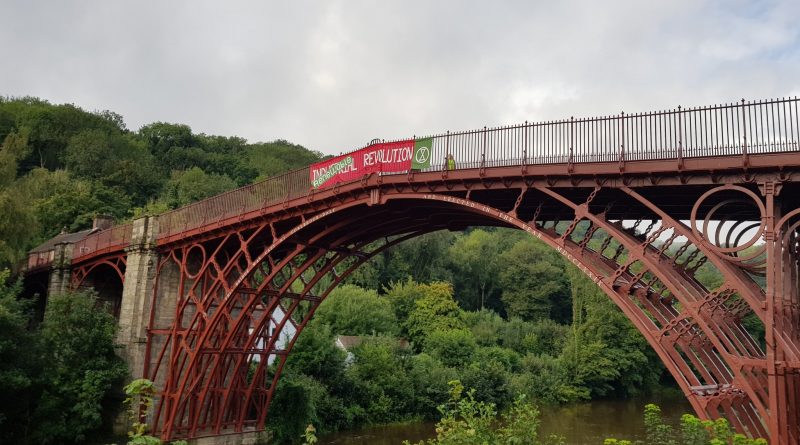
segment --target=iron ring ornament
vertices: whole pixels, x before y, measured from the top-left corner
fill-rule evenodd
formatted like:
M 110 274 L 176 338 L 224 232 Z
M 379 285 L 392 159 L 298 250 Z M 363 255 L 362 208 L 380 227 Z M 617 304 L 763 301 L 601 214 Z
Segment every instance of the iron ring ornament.
M 739 263 L 743 267 L 751 269 L 760 269 L 763 263 L 766 246 L 757 247 L 758 241 L 763 239 L 766 228 L 766 210 L 764 204 L 757 194 L 744 187 L 732 185 L 725 185 L 707 191 L 697 199 L 692 209 L 690 219 L 691 229 L 695 237 L 707 247 L 719 254 L 729 261 Z M 745 195 L 745 197 L 725 198 L 715 203 L 709 198 L 719 193 L 733 191 Z M 698 218 L 701 207 L 709 201 L 713 204 L 700 221 Z M 731 213 L 730 208 L 735 205 L 749 207 L 751 212 L 735 211 Z M 747 219 L 755 208 L 758 213 L 758 221 L 751 218 Z M 740 215 L 742 219 L 736 218 Z

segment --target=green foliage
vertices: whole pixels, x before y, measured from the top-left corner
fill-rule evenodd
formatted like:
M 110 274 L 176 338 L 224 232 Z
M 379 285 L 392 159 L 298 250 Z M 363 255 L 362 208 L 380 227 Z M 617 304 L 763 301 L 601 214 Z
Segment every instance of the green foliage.
M 131 431 L 128 432 L 129 444 L 147 444 L 151 443 L 160 444 L 159 440 L 146 434 L 148 429 L 147 422 L 147 414 L 152 407 L 153 403 L 153 399 L 156 393 L 154 383 L 147 379 L 135 379 L 123 388 L 127 398 L 123 401 L 127 408 Z
M 436 426 L 436 438 L 421 442 L 416 445 L 477 445 L 500 444 L 514 445 L 527 444 L 533 445 L 544 444 L 562 444 L 564 439 L 551 437 L 543 441 L 539 436 L 539 410 L 523 398 L 518 398 L 507 412 L 503 414 L 501 424 L 497 428 L 497 412 L 493 404 L 480 401 L 475 398 L 472 390 L 463 396 L 464 389 L 459 381 L 452 381 L 449 402 L 440 406 L 441 418 Z M 405 445 L 411 445 L 406 440 Z
M 454 368 L 446 367 L 439 361 L 427 354 L 423 353 L 411 357 L 411 362 L 408 374 L 414 393 L 414 401 L 413 406 L 417 414 L 427 419 L 434 419 L 439 413 L 438 406 L 447 401 L 449 394 L 449 382 L 458 378 L 458 373 Z
M 643 389 L 654 386 L 663 366 L 645 340 L 631 323 L 591 281 L 573 267 L 569 267 L 568 272 L 573 280 L 573 300 L 580 303 L 579 309 L 574 312 L 573 333 L 560 357 L 565 367 L 571 371 L 571 380 L 573 385 L 589 389 L 592 397 L 602 397 L 614 394 L 621 396 L 634 394 Z
M 452 258 L 449 257 L 448 250 L 450 246 L 458 236 L 448 231 L 439 231 L 406 241 L 392 249 L 384 250 L 369 262 L 358 269 L 347 281 L 367 288 L 380 289 L 385 286 L 391 286 L 391 283 L 400 283 L 410 280 L 418 282 L 427 283 L 434 281 L 442 281 L 455 282 L 452 267 Z
M 254 181 L 257 176 L 265 177 L 289 169 L 302 167 L 319 159 L 321 155 L 284 141 L 250 144 L 242 138 L 193 134 L 189 126 L 157 122 L 143 127 L 137 132 L 128 132 L 121 116 L 111 111 L 87 112 L 73 105 L 54 105 L 36 98 L 0 98 L 0 268 L 15 268 L 28 250 L 65 229 L 71 232 L 90 228 L 94 215 L 107 214 L 119 220 L 174 208 Z
M 340 378 L 343 372 L 346 355 L 344 351 L 336 347 L 334 342 L 335 336 L 329 326 L 314 320 L 306 327 L 294 346 L 292 354 L 287 359 L 286 366 L 289 371 L 314 377 L 323 381 L 330 381 Z
M 425 341 L 424 351 L 440 361 L 446 366 L 453 367 L 458 367 L 463 366 L 471 362 L 477 348 L 476 342 L 472 332 L 466 329 L 439 329 L 428 334 Z
M 511 392 L 515 394 L 523 394 L 543 405 L 551 405 L 589 399 L 590 389 L 583 386 L 574 385 L 570 376 L 570 370 L 566 368 L 562 361 L 548 355 L 540 355 L 528 354 L 522 360 L 520 365 L 521 371 L 511 376 L 510 381 Z
M 365 409 L 367 423 L 385 423 L 401 420 L 414 410 L 411 404 L 413 400 L 412 384 L 406 371 L 406 359 L 403 352 L 393 338 L 379 337 L 372 337 L 367 339 L 359 346 L 353 350 L 355 358 L 354 363 L 347 371 L 350 382 L 358 382 L 356 393 L 357 401 Z
M 400 335 L 408 338 L 408 325 L 407 321 L 411 313 L 416 307 L 417 301 L 423 298 L 425 294 L 425 288 L 418 283 L 414 281 L 410 277 L 406 280 L 401 282 L 392 282 L 386 290 L 386 297 L 390 302 L 396 317 L 400 325 Z
M 131 429 L 128 433 L 128 440 L 127 445 L 162 445 L 160 439 L 147 434 L 147 419 L 150 411 L 153 405 L 153 401 L 156 391 L 154 384 L 148 379 L 135 379 L 123 388 L 126 396 L 124 403 L 127 408 Z M 184 440 L 170 442 L 171 445 L 188 445 L 188 442 Z
M 518 234 L 508 235 L 514 232 L 488 231 L 480 229 L 475 229 L 455 240 L 448 250 L 452 263 L 452 267 L 456 271 L 454 282 L 458 284 L 457 291 L 464 308 L 474 310 L 481 309 L 487 306 L 491 308 L 499 308 L 500 304 L 497 300 L 497 296 L 499 288 L 499 277 L 501 269 L 505 267 L 498 259 L 499 255 L 509 246 L 512 240 L 520 238 Z
M 0 271 L 0 380 L 4 385 L 0 395 L 0 442 L 22 444 L 55 444 L 82 443 L 95 434 L 112 420 L 119 401 L 115 388 L 127 374 L 127 367 L 114 353 L 115 319 L 97 301 L 93 294 L 75 293 L 53 296 L 48 303 L 44 322 L 31 329 L 31 302 L 19 299 L 22 286 L 19 282 L 8 284 L 8 271 Z
M 29 302 L 17 298 L 23 284 L 19 280 L 8 284 L 9 270 L 0 270 L 0 381 L 4 385 L 0 395 L 0 443 L 26 443 L 28 436 L 35 425 L 31 424 L 30 416 L 39 393 L 39 382 L 42 366 L 36 336 L 27 328 L 31 315 L 31 308 Z
M 317 309 L 315 316 L 319 322 L 329 325 L 336 334 L 345 335 L 362 335 L 379 334 L 394 335 L 398 334 L 399 328 L 395 314 L 389 299 L 379 296 L 376 291 L 364 289 L 353 285 L 343 285 L 336 288 Z
M 235 188 L 237 184 L 226 175 L 213 174 L 209 174 L 197 167 L 192 167 L 187 170 L 179 170 L 173 171 L 170 180 L 166 183 L 165 188 L 162 194 L 162 199 L 168 206 L 173 208 L 183 206 L 192 202 L 216 195 L 228 190 Z
M 467 326 L 472 332 L 478 345 L 485 346 L 493 346 L 501 343 L 501 332 L 507 322 L 502 317 L 493 311 L 487 309 L 483 309 L 478 311 L 466 311 L 461 314 L 464 321 Z
M 415 301 L 414 309 L 409 314 L 406 323 L 406 330 L 412 342 L 419 347 L 424 347 L 427 336 L 432 333 L 438 331 L 464 327 L 463 321 L 459 318 L 460 310 L 453 297 L 453 289 L 451 284 L 440 282 L 418 285 L 423 296 Z
M 35 415 L 38 426 L 32 436 L 40 443 L 66 443 L 84 440 L 87 434 L 103 425 L 103 414 L 113 414 L 112 407 L 115 403 L 112 397 L 113 390 L 127 374 L 127 366 L 114 352 L 114 341 L 116 330 L 116 322 L 112 315 L 98 305 L 95 295 L 86 293 L 68 293 L 68 294 L 50 296 L 39 336 L 45 353 L 48 370 L 44 375 L 43 390 Z
M 249 145 L 245 160 L 248 164 L 253 166 L 257 170 L 259 178 L 269 177 L 319 161 L 322 157 L 321 153 L 309 150 L 299 145 L 293 144 L 284 140 L 278 140 L 268 143 L 258 143 Z
M 288 443 L 294 443 L 303 435 L 307 425 L 316 421 L 316 411 L 315 400 L 318 396 L 314 394 L 322 389 L 307 377 L 293 374 L 289 374 L 279 380 L 279 389 L 276 393 L 270 407 L 270 414 L 267 427 L 271 432 L 273 439 L 273 443 L 279 444 Z
M 303 437 L 304 441 L 304 445 L 313 445 L 317 443 L 318 439 L 316 436 L 316 430 L 312 424 L 309 424 L 306 428 Z
M 505 407 L 513 398 L 509 384 L 510 375 L 502 363 L 496 360 L 491 360 L 487 362 L 472 362 L 461 374 L 461 378 L 466 386 L 473 389 L 476 399 L 485 402 L 490 403 L 498 407 Z
M 499 273 L 502 290 L 502 300 L 509 316 L 515 316 L 527 320 L 551 319 L 561 323 L 568 323 L 571 317 L 570 285 L 565 272 L 563 260 L 551 249 L 539 242 L 529 238 L 518 242 L 500 256 L 503 266 Z
M 732 431 L 727 420 L 722 418 L 713 420 L 701 420 L 690 414 L 685 414 L 681 417 L 679 430 L 677 430 L 663 422 L 660 408 L 652 403 L 645 406 L 644 421 L 646 432 L 646 444 L 651 445 L 767 445 L 767 441 L 763 438 L 751 439 Z M 603 445 L 629 445 L 633 442 L 626 440 L 606 439 Z

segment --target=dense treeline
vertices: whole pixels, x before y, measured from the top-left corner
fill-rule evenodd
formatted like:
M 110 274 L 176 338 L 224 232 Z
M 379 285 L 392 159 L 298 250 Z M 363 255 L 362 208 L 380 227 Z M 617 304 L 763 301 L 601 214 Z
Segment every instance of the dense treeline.
M 340 286 L 324 301 L 293 349 L 271 410 L 270 423 L 279 441 L 294 442 L 309 422 L 322 432 L 368 424 L 438 418 L 437 407 L 449 398 L 448 382 L 458 380 L 473 390 L 476 401 L 491 403 L 502 411 L 522 394 L 540 406 L 606 397 L 625 397 L 657 388 L 664 369 L 641 335 L 595 284 L 546 246 L 523 232 L 506 229 L 473 229 L 461 234 L 440 231 L 405 243 L 375 259 L 352 276 L 348 285 Z M 364 342 L 346 352 L 333 345 L 336 335 L 363 335 Z M 410 340 L 410 347 L 403 348 L 399 338 Z
M 320 154 L 282 140 L 266 143 L 249 143 L 242 138 L 196 134 L 186 125 L 156 122 L 134 131 L 127 129 L 121 116 L 111 111 L 89 112 L 70 104 L 56 105 L 34 98 L 0 98 L 0 268 L 14 267 L 30 248 L 64 230 L 75 231 L 90 227 L 93 216 L 106 213 L 121 222 L 143 212 L 157 212 L 173 208 L 292 169 L 301 167 L 320 159 Z

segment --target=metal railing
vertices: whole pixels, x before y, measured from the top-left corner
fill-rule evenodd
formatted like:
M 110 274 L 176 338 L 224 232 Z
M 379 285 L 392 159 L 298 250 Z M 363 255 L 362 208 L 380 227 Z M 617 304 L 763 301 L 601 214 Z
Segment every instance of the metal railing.
M 449 132 L 432 136 L 432 165 L 424 171 L 444 170 L 447 154 L 453 155 L 457 169 L 540 164 L 616 162 L 675 159 L 796 151 L 800 142 L 800 124 L 797 97 L 786 99 L 746 102 L 653 112 L 530 123 L 460 132 Z M 159 218 L 159 238 L 174 235 L 308 194 L 311 190 L 309 167 L 297 170 L 164 213 Z
M 72 257 L 73 262 L 78 261 L 84 257 L 90 256 L 102 252 L 121 249 L 127 247 L 130 243 L 132 232 L 132 224 L 124 224 L 95 232 L 90 234 L 85 238 L 75 242 L 73 246 Z M 55 258 L 55 248 L 46 250 L 34 252 L 29 252 L 27 261 L 24 268 L 28 271 L 51 266 Z
M 29 271 L 50 266 L 54 260 L 54 255 L 55 253 L 53 249 L 48 250 L 36 252 L 29 252 L 27 262 L 25 265 L 25 270 Z
M 96 232 L 91 234 L 82 240 L 78 241 L 74 244 L 72 256 L 74 262 L 80 258 L 98 253 L 100 251 L 115 250 L 127 247 L 130 243 L 132 232 L 132 224 L 124 224 Z
M 500 166 L 641 161 L 723 156 L 745 156 L 749 154 L 797 151 L 800 140 L 800 114 L 796 98 L 746 102 L 692 108 L 588 118 L 569 119 L 439 134 L 432 136 L 432 166 L 424 171 L 444 170 L 448 153 L 454 156 L 457 170 Z M 309 166 L 160 214 L 158 239 L 196 229 L 310 194 Z M 131 225 L 123 225 L 93 234 L 75 245 L 74 257 L 78 258 L 111 248 L 124 247 L 130 241 Z M 41 265 L 43 252 L 29 258 L 28 264 Z

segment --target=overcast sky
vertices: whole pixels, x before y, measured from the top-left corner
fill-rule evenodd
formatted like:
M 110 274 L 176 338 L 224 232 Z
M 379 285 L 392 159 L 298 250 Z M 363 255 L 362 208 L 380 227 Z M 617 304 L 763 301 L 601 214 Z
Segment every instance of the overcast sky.
M 123 115 L 130 130 L 157 120 L 189 124 L 195 132 L 241 136 L 251 141 L 286 139 L 326 153 L 344 152 L 376 138 L 395 138 L 496 125 L 577 116 L 590 116 L 800 94 L 800 1 L 715 1 L 693 0 L 644 1 L 332 1 L 0 1 L 0 95 L 34 95 L 56 103 L 73 103 L 89 110 L 110 109 Z

